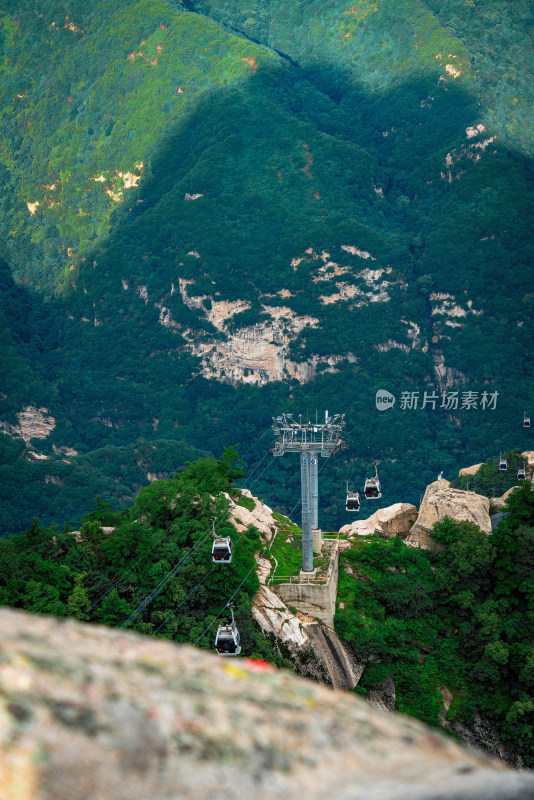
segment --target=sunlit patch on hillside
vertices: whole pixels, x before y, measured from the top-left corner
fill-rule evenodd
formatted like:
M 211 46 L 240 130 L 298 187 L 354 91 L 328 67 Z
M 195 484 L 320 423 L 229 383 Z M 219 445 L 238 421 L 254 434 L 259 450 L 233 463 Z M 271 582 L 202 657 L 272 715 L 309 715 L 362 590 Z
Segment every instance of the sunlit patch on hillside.
M 360 2 L 353 2 L 349 8 L 343 12 L 345 15 L 357 21 L 363 21 L 372 14 L 377 13 L 380 7 L 380 0 L 360 0 Z
M 463 305 L 458 301 L 453 294 L 447 293 L 431 293 L 429 298 L 432 306 L 432 315 L 442 315 L 451 318 L 457 318 L 466 317 L 469 313 L 478 316 L 483 315 L 483 311 L 474 309 L 472 300 L 466 300 Z
M 115 202 L 121 202 L 124 197 L 122 191 L 137 187 L 141 178 L 144 168 L 144 164 L 142 161 L 135 164 L 135 168 L 139 170 L 139 175 L 133 172 L 111 171 L 104 171 L 90 179 L 101 184 L 109 183 L 112 184 L 105 189 L 105 193 Z
M 465 169 L 455 167 L 463 160 L 467 159 L 475 163 L 479 161 L 482 155 L 489 145 L 495 141 L 495 135 L 483 140 L 473 142 L 458 149 L 454 149 L 446 155 L 444 167 L 441 171 L 441 178 L 451 184 L 453 178 L 458 179 L 465 171 Z M 478 125 L 466 128 L 466 134 L 468 139 L 472 139 L 485 131 L 485 127 L 482 123 Z
M 258 67 L 258 63 L 254 57 L 248 57 L 244 56 L 243 58 L 242 56 L 242 61 L 246 62 L 252 70 L 252 71 L 253 76 L 256 72 Z
M 65 19 L 65 23 L 63 27 L 68 30 L 75 33 L 82 33 L 82 30 L 72 22 L 68 16 L 66 16 Z

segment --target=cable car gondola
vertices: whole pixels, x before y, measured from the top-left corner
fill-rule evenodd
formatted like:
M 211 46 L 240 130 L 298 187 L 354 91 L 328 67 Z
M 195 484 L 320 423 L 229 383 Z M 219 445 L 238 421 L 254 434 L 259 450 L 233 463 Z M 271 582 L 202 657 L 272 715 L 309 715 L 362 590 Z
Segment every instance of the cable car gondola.
M 350 492 L 348 486 L 348 479 L 347 481 L 346 506 L 346 511 L 359 512 L 360 508 L 360 497 L 358 492 Z
M 230 537 L 215 537 L 212 546 L 212 559 L 213 563 L 226 564 L 230 564 L 232 560 L 233 550 L 233 544 Z
M 377 499 L 381 498 L 381 489 L 376 464 L 375 465 L 375 476 L 370 478 L 365 478 L 364 491 L 365 497 L 368 499 Z
M 232 560 L 233 548 L 233 544 L 230 537 L 225 537 L 217 536 L 215 532 L 215 518 L 212 521 L 213 542 L 212 549 L 212 562 L 222 564 L 230 564 Z
M 517 474 L 517 478 L 518 480 L 522 479 L 525 480 L 526 478 L 526 472 L 525 463 L 523 463 L 522 467 L 519 468 Z
M 500 453 L 499 462 L 498 467 L 499 471 L 507 471 L 507 460 L 502 457 L 502 453 Z
M 241 653 L 240 638 L 240 634 L 235 623 L 234 615 L 232 607 L 230 606 L 232 621 L 230 625 L 219 625 L 216 635 L 214 644 L 215 648 L 219 655 L 224 656 L 237 656 Z
M 526 414 L 526 410 L 524 413 L 523 423 L 523 427 L 528 428 L 532 427 L 531 426 L 531 422 L 530 417 L 527 417 Z

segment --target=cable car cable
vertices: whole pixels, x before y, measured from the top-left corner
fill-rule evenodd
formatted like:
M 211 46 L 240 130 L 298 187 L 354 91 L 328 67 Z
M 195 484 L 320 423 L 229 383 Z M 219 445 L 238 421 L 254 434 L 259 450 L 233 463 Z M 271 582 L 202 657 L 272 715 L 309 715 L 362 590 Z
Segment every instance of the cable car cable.
M 158 586 L 148 595 L 121 627 L 121 629 L 125 628 L 139 616 L 161 592 L 165 587 L 171 578 L 177 574 L 179 570 L 174 573 L 175 568 L 172 569 L 173 574 L 168 573 Z M 241 535 L 236 543 L 236 546 L 246 533 L 246 529 Z M 207 534 L 202 539 L 197 542 L 197 546 L 207 538 Z M 296 474 L 300 473 L 300 466 L 291 477 L 292 479 Z M 284 481 L 281 488 L 285 488 L 289 480 Z M 259 477 L 263 474 L 272 462 L 269 463 L 262 472 Z M 268 550 L 268 545 L 262 553 L 260 557 Z M 290 513 L 292 513 L 300 501 L 299 500 Z M 276 502 L 280 493 L 275 497 L 273 502 Z M 190 552 L 190 556 L 191 558 L 194 552 Z M 255 521 L 259 521 L 257 517 Z M 189 561 L 190 557 L 186 560 Z
M 133 564 L 126 572 L 121 575 L 119 579 L 100 596 L 91 606 L 89 610 L 91 611 L 114 589 L 118 586 L 125 577 L 171 533 L 173 529 L 169 529 L 162 537 Z M 268 427 L 262 434 L 256 442 L 248 450 L 244 457 L 245 458 L 252 449 L 270 430 Z M 253 473 L 269 453 L 270 449 L 266 451 L 259 463 L 255 465 Z M 187 520 L 193 514 L 192 510 L 189 514 L 181 518 L 182 522 Z M 222 477 L 227 477 L 233 468 L 231 466 Z M 252 480 L 252 484 L 256 482 L 257 478 Z
M 119 628 L 123 629 L 136 620 L 137 618 L 163 590 L 171 579 L 176 576 L 183 566 L 187 564 L 193 556 L 195 551 L 213 534 L 210 528 L 203 537 L 196 542 L 190 550 L 167 574 L 158 585 L 152 591 L 139 605 L 132 613 L 128 619 Z M 256 479 L 257 481 L 269 467 L 272 462 L 270 461 L 264 469 Z M 279 498 L 277 494 L 275 501 Z M 285 483 L 282 485 L 285 487 Z
M 229 604 L 239 591 L 248 578 L 251 573 L 256 569 L 258 561 L 264 554 L 268 550 L 267 546 L 263 551 L 258 557 L 255 561 L 253 567 L 249 571 L 243 580 L 225 604 L 219 613 L 212 621 L 198 639 L 195 641 L 194 645 L 195 647 L 198 643 L 206 634 L 212 626 L 221 615 L 228 606 Z
M 189 598 L 204 582 L 215 570 L 216 572 L 216 567 L 214 567 L 200 580 L 184 599 L 166 618 L 153 633 L 153 635 L 157 634 L 161 628 L 165 626 L 165 625 L 171 618 L 185 603 Z
M 201 639 L 202 639 L 228 606 L 239 591 L 253 570 L 257 568 L 258 563 L 267 551 L 269 548 L 270 543 L 268 544 L 255 560 L 253 567 L 249 571 L 241 583 L 218 614 L 212 621 L 198 639 L 194 643 L 195 647 Z M 302 501 L 299 499 L 290 512 L 290 516 Z M 318 476 L 326 464 L 328 458 L 319 469 Z M 300 474 L 300 466 L 296 471 Z M 283 486 L 285 486 L 284 482 Z
M 218 571 L 217 567 L 213 567 L 196 585 L 189 593 L 186 597 L 168 616 L 159 626 L 153 633 L 154 636 L 168 621 L 184 604 L 187 600 L 196 590 L 213 572 Z M 236 547 L 245 535 L 247 531 L 245 530 L 236 542 L 235 545 Z
M 207 539 L 211 532 L 211 529 L 199 540 L 195 544 L 179 563 L 172 568 L 162 580 L 140 604 L 119 629 L 124 629 L 132 622 L 134 622 L 137 618 L 163 590 L 171 579 L 176 576 L 182 567 L 190 560 L 196 549 Z M 256 477 L 253 482 L 257 481 L 269 467 L 272 462 L 270 460 L 267 465 L 262 471 L 259 476 Z M 289 514 L 292 514 L 301 501 L 299 499 Z M 318 477 L 326 463 L 326 459 L 318 471 Z M 294 474 L 300 473 L 300 467 L 298 467 Z M 284 481 L 282 488 L 286 487 L 288 481 Z M 269 547 L 265 548 L 260 557 L 266 552 Z M 277 500 L 280 493 L 279 491 L 273 502 Z

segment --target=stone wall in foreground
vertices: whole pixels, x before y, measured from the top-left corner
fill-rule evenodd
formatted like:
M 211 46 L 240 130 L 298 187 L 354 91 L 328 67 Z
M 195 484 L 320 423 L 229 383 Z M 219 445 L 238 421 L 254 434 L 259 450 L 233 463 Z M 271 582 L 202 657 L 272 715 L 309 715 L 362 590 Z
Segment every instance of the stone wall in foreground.
M 0 614 L 0 800 L 256 800 L 263 795 L 271 800 L 302 797 L 312 800 L 510 800 L 534 798 L 534 773 L 509 769 L 503 763 L 461 746 L 409 717 L 376 712 L 355 695 L 337 692 L 259 662 L 219 657 L 193 648 L 110 629 L 3 609 Z

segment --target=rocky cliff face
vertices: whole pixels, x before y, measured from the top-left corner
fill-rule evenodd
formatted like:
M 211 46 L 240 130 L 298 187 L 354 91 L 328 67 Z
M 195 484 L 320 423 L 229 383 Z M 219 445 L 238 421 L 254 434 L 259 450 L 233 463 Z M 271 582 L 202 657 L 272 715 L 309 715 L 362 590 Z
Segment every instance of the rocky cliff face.
M 288 357 L 289 345 L 307 328 L 315 328 L 319 323 L 319 319 L 305 315 L 299 315 L 287 306 L 262 303 L 262 310 L 271 320 L 231 330 L 231 318 L 251 307 L 248 301 L 219 301 L 208 295 L 195 296 L 192 292 L 192 282 L 180 279 L 179 286 L 183 301 L 190 308 L 201 312 L 224 338 L 204 339 L 192 330 L 182 330 L 190 352 L 201 358 L 201 370 L 204 377 L 233 384 L 244 383 L 263 384 L 272 381 L 295 379 L 304 384 L 314 379 L 318 364 L 327 364 L 326 371 L 334 372 L 337 363 L 345 358 L 352 361 L 356 360 L 352 354 L 325 357 L 313 356 L 306 361 L 296 362 Z M 167 309 L 162 310 L 166 312 L 159 320 L 169 328 L 176 327 Z M 281 290 L 281 296 L 291 295 Z
M 234 502 L 229 496 L 225 494 L 229 501 L 229 505 L 230 519 L 238 532 L 246 530 L 249 525 L 255 526 L 263 536 L 267 543 L 271 540 L 277 528 L 277 524 L 272 515 L 272 509 L 260 500 L 252 495 L 247 489 L 241 489 L 242 494 L 254 501 L 254 509 L 250 510 Z
M 356 536 L 367 536 L 374 533 L 378 533 L 389 539 L 398 535 L 405 538 L 417 517 L 417 510 L 415 506 L 409 503 L 397 503 L 389 507 L 379 509 L 365 520 L 357 520 L 340 528 L 340 533 L 352 538 Z
M 338 800 L 508 800 L 534 798 L 534 774 L 509 770 L 502 762 L 458 746 L 455 742 L 407 717 L 377 713 L 357 697 L 333 691 L 260 662 L 223 658 L 194 649 L 105 628 L 66 622 L 3 609 L 0 613 L 2 636 L 0 655 L 0 797 L 4 800 L 146 800 L 168 800 L 178 797 L 188 800 L 255 800 L 261 792 L 276 800 L 304 796 L 312 800 L 334 797 Z
M 438 548 L 437 544 L 431 539 L 430 532 L 433 526 L 437 521 L 445 516 L 449 516 L 456 520 L 466 520 L 474 523 L 487 533 L 491 533 L 491 523 L 489 515 L 489 499 L 476 493 L 451 488 L 449 482 L 443 479 L 428 485 L 420 507 L 418 517 L 405 542 L 410 545 L 428 549 Z
M 44 408 L 37 408 L 33 406 L 27 406 L 17 413 L 18 425 L 14 425 L 4 422 L 0 422 L 0 429 L 4 430 L 7 434 L 13 437 L 22 438 L 28 445 L 33 438 L 40 439 L 46 439 L 54 428 L 56 423 L 54 417 L 48 414 L 48 409 Z
M 275 646 L 280 654 L 290 659 L 299 675 L 312 678 L 338 689 L 351 690 L 358 684 L 364 669 L 364 665 L 357 663 L 349 648 L 343 643 L 332 629 L 299 612 L 295 615 L 270 588 L 263 585 L 255 597 L 252 611 L 253 617 L 266 635 L 275 637 Z

